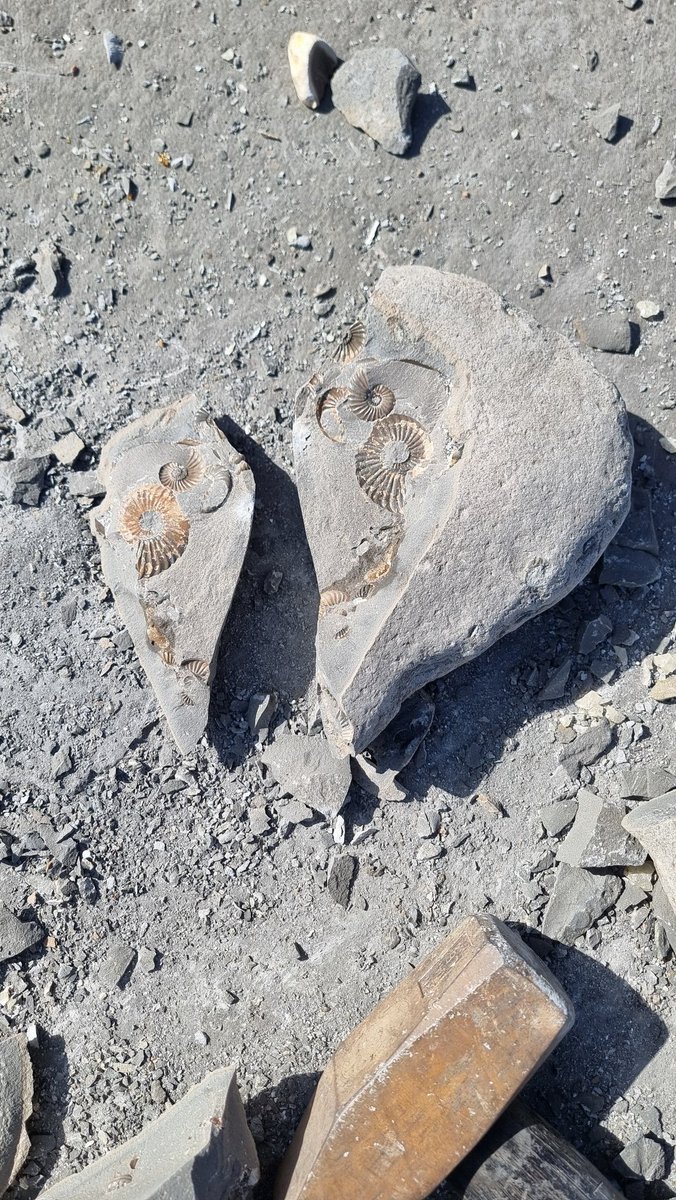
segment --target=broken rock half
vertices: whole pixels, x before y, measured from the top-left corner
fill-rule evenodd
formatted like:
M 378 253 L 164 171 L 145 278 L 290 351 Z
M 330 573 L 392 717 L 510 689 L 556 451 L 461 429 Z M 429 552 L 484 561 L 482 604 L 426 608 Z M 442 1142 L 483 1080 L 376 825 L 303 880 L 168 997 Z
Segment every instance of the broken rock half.
M 188 754 L 206 728 L 211 685 L 222 628 L 238 580 L 249 537 L 254 503 L 254 477 L 242 456 L 233 449 L 217 425 L 193 394 L 136 420 L 113 436 L 103 450 L 99 473 L 107 492 L 103 503 L 92 513 L 92 527 L 99 541 L 104 574 L 143 667 L 153 687 L 180 750 Z
M 316 651 L 324 726 L 333 743 L 345 754 L 362 752 L 385 727 L 411 693 L 485 651 L 497 639 L 560 600 L 584 578 L 624 520 L 629 507 L 632 448 L 624 405 L 617 391 L 565 337 L 543 329 L 480 282 L 422 267 L 394 267 L 384 270 L 365 313 L 335 343 L 333 360 L 321 364 L 297 397 L 294 452 L 302 510 L 320 589 Z

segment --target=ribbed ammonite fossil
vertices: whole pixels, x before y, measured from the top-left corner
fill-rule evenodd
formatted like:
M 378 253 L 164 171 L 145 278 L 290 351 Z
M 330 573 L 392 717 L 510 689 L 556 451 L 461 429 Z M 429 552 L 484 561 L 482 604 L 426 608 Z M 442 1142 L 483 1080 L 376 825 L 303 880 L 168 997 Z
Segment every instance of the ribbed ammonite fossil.
M 185 550 L 188 542 L 190 523 L 183 513 L 171 491 L 161 484 L 140 486 L 126 501 L 119 521 L 119 532 L 126 541 L 136 547 L 136 568 L 139 575 L 144 578 L 157 574 L 171 566 Z
M 431 457 L 432 443 L 424 427 L 412 417 L 394 414 L 385 417 L 376 423 L 367 441 L 358 451 L 356 457 L 356 474 L 359 485 L 368 497 L 381 507 L 395 513 L 402 512 L 408 475 L 423 468 Z
M 360 368 L 355 371 L 348 389 L 345 404 L 346 408 L 361 420 L 372 422 L 382 419 L 390 413 L 395 405 L 395 394 L 390 388 L 383 384 L 371 384 L 366 369 Z
M 350 363 L 359 353 L 366 342 L 366 328 L 362 320 L 357 320 L 339 335 L 333 354 L 334 360 L 340 363 Z
M 165 464 L 159 469 L 159 479 L 162 484 L 173 492 L 183 492 L 191 489 L 202 479 L 205 473 L 205 467 L 201 457 L 194 449 L 189 453 L 186 463 L 172 461 Z

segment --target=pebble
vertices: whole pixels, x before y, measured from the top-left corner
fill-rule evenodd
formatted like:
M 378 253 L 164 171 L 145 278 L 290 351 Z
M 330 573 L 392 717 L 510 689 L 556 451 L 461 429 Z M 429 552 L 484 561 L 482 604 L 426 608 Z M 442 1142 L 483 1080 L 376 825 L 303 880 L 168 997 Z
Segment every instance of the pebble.
M 608 313 L 586 319 L 577 319 L 574 323 L 575 330 L 580 343 L 608 353 L 628 354 L 631 350 L 632 339 L 630 322 L 622 313 Z
M 327 881 L 327 890 L 336 903 L 347 910 L 358 867 L 358 861 L 354 856 L 347 854 L 340 854 L 334 860 L 330 869 Z
M 578 652 L 582 654 L 589 654 L 598 648 L 609 636 L 613 628 L 613 624 L 605 614 L 600 614 L 599 616 L 589 621 L 581 631 L 578 642 Z
M 0 494 L 12 504 L 34 507 L 39 504 L 44 485 L 46 471 L 50 461 L 48 456 L 27 457 L 0 461 Z
M 550 204 L 555 205 L 560 202 L 564 195 L 563 190 L 559 189 L 554 189 L 550 194 L 548 198 Z
M 51 148 L 46 142 L 42 141 L 36 145 L 35 150 L 37 157 L 41 159 L 45 159 L 49 156 L 51 152 Z
M 591 120 L 594 127 L 603 139 L 608 142 L 612 142 L 617 134 L 620 115 L 620 108 L 618 104 L 613 104 L 599 112 L 592 115 Z
M 663 315 L 661 306 L 654 301 L 645 299 L 636 303 L 636 309 L 641 317 L 645 320 L 654 320 L 659 318 Z
M 398 49 L 385 46 L 373 46 L 356 50 L 347 61 L 339 66 L 332 79 L 332 96 L 334 104 L 350 124 L 362 130 L 377 142 L 389 153 L 395 155 L 404 155 L 412 143 L 411 115 L 421 80 L 420 74 L 412 62 Z
M 662 201 L 676 199 L 676 165 L 672 160 L 668 160 L 657 178 L 655 182 L 655 194 L 656 198 Z
M 439 831 L 441 823 L 441 817 L 438 810 L 425 808 L 419 813 L 416 825 L 416 830 L 418 837 L 425 839 L 435 837 Z
M 53 444 L 51 450 L 55 457 L 64 465 L 73 465 L 85 447 L 85 443 L 74 430 Z
M 471 90 L 475 90 L 475 81 L 472 75 L 468 69 L 466 67 L 462 68 L 453 76 L 451 81 L 454 87 L 465 88 Z
M 106 30 L 103 34 L 103 41 L 108 63 L 118 69 L 122 66 L 124 51 L 124 47 L 122 39 L 116 34 Z
M 549 701 L 560 699 L 564 695 L 572 664 L 572 659 L 567 659 L 553 672 L 548 681 L 538 694 L 537 699 L 543 701 Z

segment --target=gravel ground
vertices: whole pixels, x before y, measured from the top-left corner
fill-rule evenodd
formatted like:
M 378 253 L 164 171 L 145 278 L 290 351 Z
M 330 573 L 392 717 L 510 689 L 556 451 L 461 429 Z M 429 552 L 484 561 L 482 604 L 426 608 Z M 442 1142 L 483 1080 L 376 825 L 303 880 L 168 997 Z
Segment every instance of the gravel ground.
M 646 659 L 669 644 L 676 622 L 675 461 L 658 439 L 676 433 L 673 318 L 676 207 L 654 200 L 654 180 L 675 148 L 676 3 L 644 0 L 633 11 L 617 0 L 423 5 L 215 3 L 86 5 L 18 0 L 0 42 L 0 354 L 3 372 L 0 456 L 40 451 L 74 429 L 85 443 L 74 467 L 51 458 L 39 507 L 0 504 L 0 660 L 2 827 L 13 836 L 13 855 L 0 865 L 0 896 L 14 911 L 42 923 L 47 940 L 1 968 L 0 1027 L 38 1026 L 33 1152 L 11 1197 L 29 1196 L 133 1134 L 217 1063 L 236 1064 L 265 1171 L 260 1197 L 325 1060 L 349 1030 L 465 912 L 489 910 L 515 924 L 550 964 L 576 1004 L 578 1024 L 529 1088 L 541 1111 L 605 1170 L 623 1145 L 649 1130 L 667 1149 L 663 1180 L 625 1185 L 632 1200 L 676 1196 L 673 954 L 665 949 L 648 904 L 607 914 L 570 949 L 537 934 L 554 875 L 555 838 L 546 838 L 538 812 L 562 793 L 558 745 L 591 684 L 624 715 L 611 749 L 581 775 L 604 796 L 616 796 L 628 765 L 666 766 L 674 752 L 674 709 L 648 698 Z M 633 354 L 588 353 L 619 388 L 633 417 L 637 478 L 651 493 L 661 564 L 660 581 L 640 590 L 599 586 L 597 570 L 568 600 L 431 689 L 437 714 L 424 748 L 403 775 L 410 802 L 382 807 L 356 790 L 346 809 L 347 842 L 360 867 L 346 911 L 325 888 L 336 846 L 325 820 L 291 827 L 278 817 L 280 790 L 264 772 L 246 717 L 251 694 L 276 692 L 276 716 L 303 730 L 311 718 L 316 590 L 293 482 L 291 430 L 294 393 L 341 322 L 358 314 L 383 266 L 410 262 L 479 277 L 548 326 L 574 335 L 574 321 L 609 310 L 635 321 Z M 207 736 L 191 759 L 178 758 L 111 603 L 86 515 L 92 499 L 72 495 L 73 473 L 95 467 L 104 441 L 127 420 L 194 389 L 211 404 L 255 470 L 258 497 L 251 544 L 223 641 Z M 391 158 L 326 103 L 314 114 L 297 104 L 288 75 L 285 43 L 297 27 L 316 30 L 343 56 L 374 41 L 401 48 L 423 74 L 410 154 Z M 606 646 L 610 680 L 600 683 L 577 648 L 580 628 L 600 613 L 637 633 L 622 663 Z M 65 281 L 57 295 L 20 264 L 49 238 L 61 248 Z M 573 663 L 565 694 L 551 703 L 538 697 L 551 672 L 570 657 Z M 615 102 L 623 115 L 613 144 L 601 140 L 591 118 Z M 126 43 L 122 68 L 108 66 L 101 38 L 110 28 Z M 441 816 L 431 859 L 419 820 L 426 809 Z M 643 321 L 634 306 L 647 298 L 660 304 L 663 320 Z M 289 228 L 311 241 L 308 250 L 288 244 Z M 476 86 L 453 85 L 466 67 Z

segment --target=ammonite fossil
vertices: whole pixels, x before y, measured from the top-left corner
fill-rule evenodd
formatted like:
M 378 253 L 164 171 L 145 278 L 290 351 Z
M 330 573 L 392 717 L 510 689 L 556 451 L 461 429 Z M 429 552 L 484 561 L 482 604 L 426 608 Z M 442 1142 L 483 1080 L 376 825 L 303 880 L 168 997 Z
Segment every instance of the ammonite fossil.
M 181 664 L 183 670 L 185 670 L 205 684 L 209 683 L 209 665 L 206 661 L 199 659 L 190 659 Z
M 139 575 L 144 578 L 157 574 L 171 566 L 183 554 L 188 542 L 190 524 L 180 508 L 172 492 L 161 484 L 140 486 L 127 500 L 120 516 L 119 532 L 126 541 L 136 547 L 136 568 Z
M 320 594 L 319 615 L 324 616 L 331 608 L 349 601 L 349 597 L 347 592 L 341 588 L 335 587 L 328 587 Z
M 350 363 L 359 353 L 366 342 L 366 328 L 362 320 L 357 320 L 341 333 L 333 353 L 334 360 L 340 363 Z
M 159 481 L 173 492 L 181 492 L 189 490 L 201 481 L 205 473 L 205 467 L 201 457 L 196 451 L 191 451 L 185 464 L 173 461 L 165 464 L 159 469 Z
M 381 419 L 389 414 L 395 406 L 395 396 L 393 391 L 384 384 L 371 384 L 366 369 L 360 368 L 355 372 L 348 389 L 345 405 L 355 416 L 364 421 L 373 422 Z
M 432 446 L 430 438 L 423 426 L 412 417 L 392 414 L 377 422 L 365 444 L 358 451 L 356 457 L 356 474 L 359 485 L 368 497 L 381 507 L 395 513 L 402 512 L 408 475 L 422 468 L 431 456 Z
M 323 434 L 331 441 L 340 444 L 345 441 L 344 432 L 344 425 L 339 412 L 339 407 L 344 401 L 348 393 L 346 388 L 335 387 L 329 389 L 322 394 L 317 402 L 316 409 L 316 418 Z

